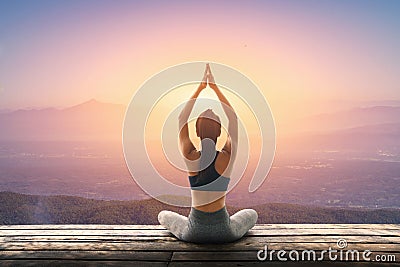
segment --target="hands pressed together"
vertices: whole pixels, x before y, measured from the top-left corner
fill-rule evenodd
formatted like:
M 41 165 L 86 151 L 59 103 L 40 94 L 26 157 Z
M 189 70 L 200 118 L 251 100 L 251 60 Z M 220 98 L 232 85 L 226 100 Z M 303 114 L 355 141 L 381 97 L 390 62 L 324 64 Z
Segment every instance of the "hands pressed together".
M 199 89 L 202 90 L 206 88 L 208 83 L 211 89 L 216 90 L 218 89 L 217 85 L 215 84 L 215 80 L 213 75 L 211 71 L 211 69 L 209 63 L 208 64 L 207 62 L 206 67 L 202 81 L 200 84 Z

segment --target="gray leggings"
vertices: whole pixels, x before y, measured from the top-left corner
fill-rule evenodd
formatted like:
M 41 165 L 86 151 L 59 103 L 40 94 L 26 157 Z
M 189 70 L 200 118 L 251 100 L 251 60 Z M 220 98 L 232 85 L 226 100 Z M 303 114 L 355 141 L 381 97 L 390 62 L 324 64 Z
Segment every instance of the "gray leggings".
M 179 214 L 171 211 L 161 211 L 158 216 L 159 222 L 175 236 L 179 239 L 184 241 L 196 243 L 222 243 L 231 242 L 239 239 L 251 229 L 255 224 L 258 218 L 258 215 L 256 211 L 252 209 L 244 209 L 236 213 L 230 217 L 225 207 L 215 212 L 205 212 L 192 208 L 188 217 Z

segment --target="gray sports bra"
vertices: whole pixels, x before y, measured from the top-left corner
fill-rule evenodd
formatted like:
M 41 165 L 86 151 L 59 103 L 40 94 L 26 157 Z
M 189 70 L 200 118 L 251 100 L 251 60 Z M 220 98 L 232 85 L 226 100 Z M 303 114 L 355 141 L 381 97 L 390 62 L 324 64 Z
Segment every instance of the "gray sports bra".
M 221 175 L 216 171 L 215 166 L 215 162 L 220 151 L 217 151 L 214 159 L 212 163 L 208 167 L 203 170 L 199 171 L 197 175 L 193 176 L 189 176 L 189 180 L 190 184 L 192 190 L 205 191 L 226 191 L 228 187 L 229 181 L 230 183 L 230 178 Z

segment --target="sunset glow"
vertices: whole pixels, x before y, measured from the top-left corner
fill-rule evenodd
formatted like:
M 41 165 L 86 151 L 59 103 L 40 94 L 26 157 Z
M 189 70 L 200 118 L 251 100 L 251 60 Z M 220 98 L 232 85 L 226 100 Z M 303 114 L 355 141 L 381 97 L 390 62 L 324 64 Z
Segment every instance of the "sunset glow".
M 198 88 L 207 62 L 215 78 L 215 82 L 232 105 L 239 119 L 238 151 L 234 167 L 241 170 L 232 174 L 227 203 L 236 207 L 280 203 L 336 207 L 399 208 L 400 168 L 400 1 L 392 0 L 323 0 L 182 1 L 54 0 L 0 0 L 0 191 L 42 195 L 66 195 L 103 200 L 144 200 L 153 197 L 138 181 L 144 182 L 160 196 L 168 195 L 167 186 L 172 183 L 185 188 L 185 197 L 191 197 L 187 172 L 166 159 L 172 153 L 177 163 L 184 164 L 179 146 L 178 118 L 184 104 Z M 189 121 L 189 136 L 196 148 L 201 149 L 194 124 L 199 113 L 211 107 L 226 128 L 228 120 L 210 84 L 200 92 Z M 221 150 L 228 136 L 224 129 L 216 147 Z M 256 192 L 249 190 L 251 182 L 259 179 Z M 269 212 L 265 212 L 263 223 L 269 223 Z M 180 142 L 189 145 L 189 150 L 198 155 L 189 142 Z M 170 184 L 153 179 L 161 176 Z
M 258 1 L 242 3 L 234 2 L 227 4 L 204 1 L 193 3 L 183 1 L 157 2 L 136 3 L 132 0 L 117 3 L 113 1 L 57 2 L 51 1 L 27 2 L 2 1 L 0 5 L 0 88 L 0 109 L 11 109 L 31 107 L 66 107 L 94 98 L 100 101 L 127 105 L 134 92 L 145 80 L 166 67 L 189 61 L 214 61 L 234 67 L 252 79 L 264 93 L 270 104 L 279 126 L 299 117 L 364 101 L 398 99 L 400 47 L 399 24 L 395 20 L 400 3 L 393 1 L 386 1 L 379 4 L 375 1 L 354 1 L 350 3 L 331 1 Z

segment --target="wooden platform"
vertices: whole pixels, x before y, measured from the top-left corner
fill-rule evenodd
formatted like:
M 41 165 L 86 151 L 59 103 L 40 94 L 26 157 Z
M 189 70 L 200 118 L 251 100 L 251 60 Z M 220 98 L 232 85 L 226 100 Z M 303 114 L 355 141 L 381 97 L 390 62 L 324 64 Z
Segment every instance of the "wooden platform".
M 7 266 L 186 266 L 252 266 L 256 265 L 279 266 L 400 266 L 400 225 L 390 224 L 354 224 L 350 225 L 342 224 L 272 224 L 270 225 L 257 225 L 243 238 L 235 243 L 219 245 L 213 244 L 198 245 L 179 241 L 166 230 L 160 226 L 148 225 L 36 225 L 0 226 L 0 266 Z M 315 250 L 317 259 L 321 258 L 321 251 L 330 249 L 339 249 L 337 242 L 341 239 L 346 240 L 347 246 L 342 249 L 344 257 L 348 250 L 359 250 L 360 262 L 330 261 L 327 253 L 322 254 L 324 261 L 291 261 L 288 255 L 290 250 L 297 249 L 301 260 L 302 250 Z M 277 260 L 277 251 L 273 255 L 273 260 L 260 261 L 257 257 L 258 250 L 264 249 L 267 244 L 268 256 L 271 250 L 285 250 L 288 261 L 284 262 Z M 371 261 L 363 261 L 362 254 L 365 250 L 373 251 L 369 257 Z M 386 257 L 385 263 L 375 261 L 378 254 L 380 258 Z M 338 252 L 331 255 L 341 256 Z M 292 258 L 297 255 L 293 251 Z M 343 240 L 340 245 L 346 245 Z M 348 260 L 352 258 L 349 252 Z

